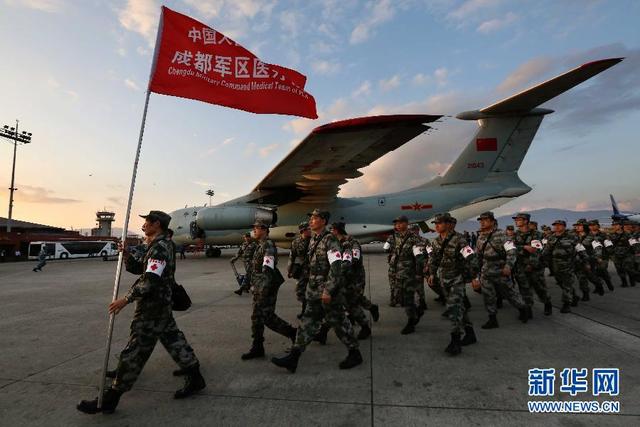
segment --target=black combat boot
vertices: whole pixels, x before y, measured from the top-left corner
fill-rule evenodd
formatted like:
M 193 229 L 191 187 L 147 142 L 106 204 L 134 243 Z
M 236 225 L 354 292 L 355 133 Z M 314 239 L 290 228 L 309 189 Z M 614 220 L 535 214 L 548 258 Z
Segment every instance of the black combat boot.
M 350 369 L 361 364 L 362 364 L 363 360 L 360 351 L 357 349 L 349 349 L 349 352 L 347 356 L 344 360 L 340 362 L 339 367 L 341 369 Z
M 519 320 L 523 323 L 527 323 L 528 319 L 529 319 L 528 312 L 528 306 L 525 305 L 525 306 L 519 309 L 519 313 L 518 320 Z
M 404 335 L 410 334 L 414 332 L 415 332 L 415 326 L 417 323 L 417 319 L 415 319 L 409 318 L 405 327 L 401 330 L 401 334 Z
M 490 316 L 489 314 L 489 319 L 485 324 L 480 327 L 483 329 L 490 329 L 499 328 L 499 323 L 498 325 L 497 317 L 495 314 L 491 314 Z
M 122 393 L 111 388 L 108 388 L 104 393 L 102 403 L 102 407 L 98 409 L 98 398 L 91 400 L 83 400 L 78 403 L 76 407 L 80 412 L 91 414 L 95 414 L 99 412 L 110 414 L 114 412 L 117 406 Z
M 294 326 L 290 326 L 287 328 L 286 337 L 287 337 L 291 340 L 292 344 L 295 344 L 296 339 L 297 335 L 297 328 L 292 327 Z
M 241 360 L 247 360 L 264 357 L 265 353 L 263 343 L 261 340 L 254 340 L 252 346 L 248 352 L 241 355 Z
M 243 293 L 243 289 L 241 288 L 237 289 L 239 290 L 234 291 L 235 294 L 241 296 Z
M 271 359 L 272 363 L 279 367 L 285 368 L 292 373 L 295 373 L 297 368 L 299 359 L 301 354 L 300 350 L 296 348 L 292 348 L 290 352 L 286 356 L 279 358 L 275 357 Z
M 370 310 L 371 315 L 374 322 L 378 322 L 379 318 L 379 306 L 375 304 L 372 304 Z
M 185 382 L 184 387 L 178 390 L 174 394 L 174 399 L 181 399 L 192 395 L 205 388 L 206 384 L 204 379 L 201 374 L 199 368 L 199 364 L 195 365 L 185 369 L 186 373 Z
M 117 373 L 117 369 L 113 369 L 115 370 L 107 370 L 105 374 L 106 379 L 107 378 L 112 378 L 110 379 L 116 378 Z
M 550 301 L 546 301 L 544 305 L 544 314 L 547 316 L 552 314 L 552 305 Z
M 325 345 L 327 341 L 327 336 L 330 329 L 326 324 L 323 324 L 320 329 L 318 333 L 316 335 L 313 340 L 321 344 L 321 345 Z
M 602 282 L 597 285 L 596 284 L 595 290 L 594 292 L 600 296 L 603 296 L 605 292 L 603 287 Z
M 362 324 L 359 334 L 357 335 L 357 339 L 360 340 L 364 340 L 370 337 L 371 333 L 371 331 L 370 327 L 366 324 L 364 324 L 363 326 Z
M 461 346 L 465 346 L 469 345 L 474 344 L 478 341 L 477 340 L 473 327 L 469 325 L 468 325 L 466 326 L 465 327 L 465 334 L 463 338 L 460 343 Z
M 445 352 L 446 352 L 452 356 L 454 356 L 460 354 L 462 349 L 461 350 L 461 345 L 460 334 L 458 333 L 451 333 L 451 340 L 448 346 L 446 347 Z
M 583 295 L 581 301 L 586 302 L 586 301 L 590 301 L 590 296 L 588 291 L 583 291 Z
M 467 309 L 467 311 L 471 308 L 471 304 L 466 294 L 465 294 L 463 299 L 463 303 L 466 311 Z
M 571 303 L 565 302 L 564 302 L 560 310 L 560 313 L 566 314 L 567 313 L 571 313 L 570 304 Z

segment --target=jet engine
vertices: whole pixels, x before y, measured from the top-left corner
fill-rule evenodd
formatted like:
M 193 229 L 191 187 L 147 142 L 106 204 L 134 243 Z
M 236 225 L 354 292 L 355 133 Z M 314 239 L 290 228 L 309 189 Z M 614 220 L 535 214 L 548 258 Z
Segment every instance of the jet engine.
M 193 238 L 204 237 L 204 230 L 233 230 L 250 229 L 256 220 L 260 220 L 269 225 L 274 225 L 277 221 L 277 215 L 275 210 L 262 207 L 244 206 L 215 206 L 201 209 L 197 213 L 196 220 L 191 223 L 190 230 Z

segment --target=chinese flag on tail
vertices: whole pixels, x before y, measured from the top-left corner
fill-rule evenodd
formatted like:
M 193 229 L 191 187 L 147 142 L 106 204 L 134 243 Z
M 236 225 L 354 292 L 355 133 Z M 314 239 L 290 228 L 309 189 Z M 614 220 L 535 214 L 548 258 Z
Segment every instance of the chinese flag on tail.
M 314 119 L 318 117 L 314 98 L 304 90 L 306 77 L 296 71 L 276 65 L 264 63 L 249 51 L 215 30 L 187 16 L 171 10 L 163 6 L 149 88 L 152 92 L 197 100 L 256 113 L 265 113 L 295 115 Z

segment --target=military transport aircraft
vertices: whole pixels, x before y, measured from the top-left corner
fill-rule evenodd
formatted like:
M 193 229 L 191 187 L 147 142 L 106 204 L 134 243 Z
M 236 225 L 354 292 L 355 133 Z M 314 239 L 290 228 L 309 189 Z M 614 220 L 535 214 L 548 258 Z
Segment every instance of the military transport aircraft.
M 171 212 L 175 242 L 182 244 L 204 242 L 211 246 L 206 255 L 218 256 L 221 251 L 214 246 L 236 244 L 257 218 L 272 224 L 270 236 L 278 246 L 286 248 L 297 234 L 297 226 L 314 207 L 330 211 L 332 220 L 347 222 L 346 231 L 364 243 L 379 239 L 392 229 L 392 218 L 403 214 L 426 230 L 427 223 L 438 213 L 449 211 L 461 221 L 498 207 L 532 190 L 518 176 L 518 170 L 545 115 L 554 112 L 538 106 L 620 62 L 624 58 L 612 58 L 587 63 L 538 85 L 482 109 L 463 112 L 457 115 L 458 120 L 477 120 L 478 130 L 461 154 L 445 174 L 421 185 L 400 192 L 355 198 L 337 198 L 339 187 L 350 179 L 362 176 L 360 169 L 410 141 L 430 128 L 429 124 L 439 119 L 441 115 L 392 115 L 357 118 L 330 123 L 316 128 L 277 165 L 248 195 L 215 206 L 186 208 Z
M 610 193 L 610 198 L 612 206 L 613 213 L 611 217 L 614 220 L 625 220 L 640 221 L 640 213 L 622 213 L 619 209 L 613 195 Z

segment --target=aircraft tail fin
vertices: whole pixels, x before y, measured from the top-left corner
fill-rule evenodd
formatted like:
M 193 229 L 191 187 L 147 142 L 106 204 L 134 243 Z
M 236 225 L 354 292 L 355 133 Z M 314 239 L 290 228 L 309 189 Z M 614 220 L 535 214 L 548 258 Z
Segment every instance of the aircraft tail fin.
M 615 218 L 620 217 L 621 215 L 618 207 L 613 195 L 611 194 L 610 193 L 610 198 L 612 206 L 613 213 L 612 217 Z
M 545 115 L 554 111 L 537 107 L 538 106 L 596 75 L 620 62 L 624 58 L 613 58 L 587 63 L 556 77 L 482 109 L 458 114 L 457 118 L 464 120 L 478 120 L 479 127 L 474 137 L 442 178 L 441 184 L 445 185 L 483 181 L 491 177 L 516 174 Z

